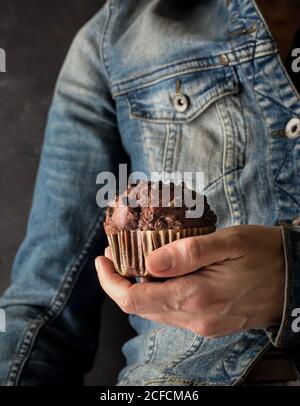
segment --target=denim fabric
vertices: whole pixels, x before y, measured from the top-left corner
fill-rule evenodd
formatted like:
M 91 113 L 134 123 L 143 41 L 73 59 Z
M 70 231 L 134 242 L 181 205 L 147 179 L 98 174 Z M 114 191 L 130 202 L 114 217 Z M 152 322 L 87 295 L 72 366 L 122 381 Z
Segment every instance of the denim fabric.
M 267 333 L 272 343 L 277 347 L 288 348 L 292 351 L 295 352 L 300 343 L 300 333 L 292 330 L 293 323 L 294 321 L 297 327 L 300 325 L 296 320 L 296 316 L 300 316 L 300 274 L 299 270 L 300 256 L 300 226 L 286 226 L 282 228 L 283 239 L 286 261 L 286 278 L 284 312 L 281 324 L 280 326 L 269 329 Z M 296 364 L 299 364 L 299 371 L 300 369 L 300 359 L 296 359 Z M 294 310 L 297 310 L 297 315 L 292 314 Z
M 285 125 L 293 118 L 300 118 L 300 100 L 280 61 L 275 44 L 253 0 L 213 0 L 184 2 L 165 0 L 111 0 L 79 33 L 75 39 L 59 76 L 48 120 L 46 135 L 27 234 L 14 263 L 12 284 L 0 301 L 0 307 L 7 309 L 7 333 L 0 335 L 1 360 L 0 367 L 0 382 L 7 385 L 48 383 L 81 382 L 83 373 L 90 367 L 95 350 L 97 337 L 97 315 L 100 305 L 100 293 L 90 264 L 95 251 L 100 255 L 106 243 L 100 223 L 103 214 L 96 206 L 96 174 L 102 170 L 116 172 L 118 163 L 129 161 L 133 171 L 205 172 L 205 192 L 218 216 L 218 227 L 243 224 L 275 225 L 281 222 L 290 223 L 299 215 L 300 195 L 299 179 L 296 175 L 300 157 L 299 138 L 290 139 L 285 136 Z M 130 319 L 138 335 L 123 347 L 128 366 L 120 373 L 120 385 L 138 384 L 153 385 L 236 385 L 241 383 L 255 362 L 272 343 L 265 330 L 252 330 L 211 340 L 182 329 L 159 325 L 132 315 Z M 182 94 L 188 98 L 189 108 L 179 112 L 172 103 L 180 79 Z M 296 285 L 288 290 L 290 303 L 299 301 Z M 296 273 L 300 258 L 292 257 L 290 271 Z

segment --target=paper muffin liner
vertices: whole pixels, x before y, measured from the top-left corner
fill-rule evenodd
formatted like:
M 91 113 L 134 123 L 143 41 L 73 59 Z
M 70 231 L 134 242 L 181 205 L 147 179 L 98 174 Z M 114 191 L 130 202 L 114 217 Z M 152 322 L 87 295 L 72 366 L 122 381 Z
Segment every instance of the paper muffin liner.
M 121 231 L 115 234 L 111 234 L 107 233 L 110 249 L 111 247 L 112 258 L 116 271 L 123 276 L 128 277 L 140 277 L 149 278 L 154 277 L 146 270 L 145 263 L 145 258 L 154 250 L 174 241 L 182 238 L 207 234 L 214 232 L 216 228 L 215 226 L 210 226 L 206 227 L 198 227 L 184 228 L 178 231 L 170 229 L 162 230 L 141 230 Z

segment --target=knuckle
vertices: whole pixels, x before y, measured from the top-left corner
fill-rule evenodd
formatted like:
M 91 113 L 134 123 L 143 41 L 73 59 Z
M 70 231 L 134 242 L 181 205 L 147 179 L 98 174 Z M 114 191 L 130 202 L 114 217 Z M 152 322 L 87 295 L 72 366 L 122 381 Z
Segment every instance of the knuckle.
M 195 295 L 195 286 L 191 284 L 187 279 L 186 281 L 184 277 L 179 280 L 177 280 L 176 284 L 173 284 L 173 296 L 167 299 L 167 305 L 171 311 L 189 313 L 195 307 L 194 303 Z
M 209 337 L 215 335 L 215 322 L 212 321 L 208 319 L 204 319 L 200 324 L 197 330 L 197 333 L 202 336 L 207 337 Z
M 244 228 L 241 226 L 235 226 L 237 227 L 232 227 L 230 233 L 230 244 L 232 244 L 232 248 L 233 247 L 238 250 L 242 250 L 245 246 L 245 241 L 246 243 Z
M 181 294 L 177 294 L 178 300 L 177 307 L 177 311 L 188 313 L 192 313 L 197 314 L 203 311 L 203 302 L 200 291 L 198 285 L 191 281 L 186 281 L 181 285 Z
M 167 300 L 165 304 L 166 311 L 171 311 L 176 312 L 178 313 L 187 311 L 185 309 L 186 306 L 185 299 L 186 298 L 183 298 L 179 295 L 177 295 L 176 300 Z
M 185 249 L 186 257 L 188 260 L 190 266 L 192 266 L 196 263 L 199 262 L 201 256 L 200 249 L 201 251 L 199 241 L 197 237 L 191 237 L 186 239 Z
M 201 309 L 201 304 L 202 306 L 201 300 L 197 297 L 193 297 L 193 296 L 191 297 L 186 299 L 180 303 L 180 310 L 187 313 L 198 313 Z

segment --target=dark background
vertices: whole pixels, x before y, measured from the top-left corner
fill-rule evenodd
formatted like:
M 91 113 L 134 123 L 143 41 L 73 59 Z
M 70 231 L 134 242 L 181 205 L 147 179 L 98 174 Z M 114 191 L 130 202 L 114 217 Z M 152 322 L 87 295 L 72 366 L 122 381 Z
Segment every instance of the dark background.
M 15 253 L 24 236 L 41 149 L 48 110 L 58 73 L 70 44 L 78 29 L 100 9 L 104 0 L 0 0 L 0 48 L 5 49 L 7 57 L 7 73 L 0 73 L 0 93 L 1 97 L 0 114 L 0 295 L 8 285 L 11 267 Z M 99 350 L 94 369 L 86 378 L 86 385 L 109 385 L 116 383 L 116 376 L 123 363 L 121 352 L 121 345 L 130 331 L 126 319 L 111 301 L 106 300 L 103 307 Z M 117 331 L 111 326 L 118 326 Z
M 0 92 L 1 96 L 0 115 L 0 287 L 0 293 L 8 286 L 10 271 L 14 255 L 24 235 L 42 142 L 47 113 L 58 72 L 71 41 L 77 31 L 103 4 L 104 0 L 0 0 L 0 47 L 7 51 L 7 73 L 0 73 Z M 114 325 L 120 326 L 119 330 L 127 333 L 128 328 L 125 319 L 113 305 L 106 300 L 103 312 L 99 351 L 94 370 L 87 378 L 86 383 L 99 385 L 114 384 L 116 377 L 116 373 L 122 363 L 120 352 L 121 343 L 125 338 L 112 329 L 108 321 L 113 319 Z M 260 0 L 258 1 L 276 39 L 282 56 L 285 59 L 290 49 L 296 26 L 300 25 L 299 10 L 299 0 Z M 285 23 L 287 15 L 289 24 Z

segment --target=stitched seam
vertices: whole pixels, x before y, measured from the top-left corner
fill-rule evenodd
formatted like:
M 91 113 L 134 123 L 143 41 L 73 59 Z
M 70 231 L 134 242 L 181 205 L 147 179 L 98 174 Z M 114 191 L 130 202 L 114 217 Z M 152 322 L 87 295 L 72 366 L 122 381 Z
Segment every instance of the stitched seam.
M 147 349 L 147 356 L 145 361 L 143 362 L 128 368 L 122 380 L 123 385 L 130 384 L 130 375 L 136 370 L 142 366 L 145 366 L 152 362 L 154 358 L 157 340 L 157 333 L 164 327 L 161 327 L 153 330 L 148 342 Z
M 195 334 L 193 341 L 190 347 L 183 353 L 177 358 L 170 362 L 163 370 L 164 375 L 163 378 L 168 376 L 171 375 L 176 375 L 168 370 L 177 366 L 184 361 L 190 356 L 194 354 L 196 350 L 200 348 L 203 343 L 203 338 Z
M 290 199 L 299 207 L 300 207 L 300 204 L 298 200 L 296 200 L 294 196 L 293 196 L 283 188 L 282 188 L 276 181 L 275 186 L 288 196 L 289 196 Z
M 205 94 L 215 92 L 220 92 L 216 96 L 220 93 L 225 91 L 228 92 L 232 92 L 238 89 L 238 80 L 236 72 L 234 69 L 230 69 L 230 74 L 228 71 L 224 71 L 223 78 L 223 84 L 220 84 L 219 81 L 208 89 L 203 92 L 202 88 L 200 93 Z M 131 112 L 132 116 L 138 115 L 138 113 L 135 113 L 134 110 L 139 110 L 136 101 L 138 101 L 138 97 L 134 94 L 129 97 L 129 93 L 134 93 L 134 90 L 130 90 L 126 96 L 129 102 L 132 107 Z M 151 87 L 158 83 L 149 82 L 144 85 L 140 85 L 142 86 L 135 90 L 139 91 L 145 88 Z M 155 108 L 149 111 L 152 114 L 156 112 Z M 190 81 L 194 82 L 197 80 L 194 78 Z M 227 88 L 224 89 L 224 83 L 226 83 Z M 230 84 L 230 88 L 228 89 L 229 84 Z M 163 81 L 159 79 L 159 82 Z M 183 114 L 185 113 L 180 113 Z
M 162 168 L 164 172 L 166 170 L 167 154 L 168 147 L 169 141 L 169 135 L 170 127 L 168 123 L 166 126 L 167 131 L 165 145 L 163 159 Z
M 277 171 L 274 174 L 274 179 L 277 184 L 278 178 L 279 176 L 282 171 L 284 166 L 287 164 L 289 157 L 289 155 L 291 151 L 287 151 L 284 157 L 284 158 L 281 163 L 278 167 Z
M 252 34 L 257 31 L 257 26 L 255 25 L 253 25 L 247 29 L 243 29 L 235 31 L 228 32 L 228 35 L 233 36 L 240 36 Z
M 182 138 L 182 125 L 174 124 L 175 140 L 174 145 L 173 158 L 173 162 L 172 171 L 175 171 L 176 169 L 176 164 L 179 151 L 179 143 Z
M 258 90 L 254 88 L 253 87 L 254 92 L 258 94 L 264 98 L 266 98 L 273 103 L 277 105 L 281 108 L 294 115 L 295 115 L 299 116 L 299 112 L 295 112 L 294 110 L 289 107 L 287 107 L 279 101 L 263 93 L 262 93 Z M 267 107 L 266 109 L 268 109 Z
M 135 91 L 133 90 L 138 90 L 142 89 L 146 87 L 149 87 L 155 84 L 158 84 L 163 81 L 166 80 L 170 79 L 178 75 L 191 74 L 189 73 L 201 72 L 207 70 L 213 70 L 214 68 L 223 69 L 225 69 L 223 65 L 216 64 L 214 65 L 213 64 L 203 67 L 188 68 L 171 73 L 167 74 L 156 79 L 151 80 L 148 82 L 138 85 L 129 88 L 129 90 L 125 90 L 118 93 L 114 93 L 116 97 L 125 93 Z M 230 65 L 228 65 L 228 68 L 230 68 Z M 155 73 L 159 72 L 160 71 L 156 71 Z
M 229 175 L 235 172 L 241 171 L 244 168 L 242 167 L 237 166 L 236 168 L 232 169 L 229 170 L 211 182 L 203 189 L 203 193 L 204 192 L 212 186 L 220 181 L 225 176 Z
M 217 95 L 211 98 L 202 106 L 190 116 L 188 118 L 176 119 L 177 118 L 171 119 L 160 119 L 155 118 L 151 119 L 140 116 L 130 113 L 130 118 L 138 120 L 142 120 L 147 122 L 166 123 L 173 123 L 175 122 L 179 124 L 193 121 L 196 118 L 201 114 L 211 105 L 219 99 L 230 95 L 235 94 L 238 92 L 238 88 L 233 89 L 233 90 L 217 94 Z
M 113 1 L 111 0 L 108 5 L 109 10 L 107 18 L 104 27 L 103 36 L 101 46 L 101 52 L 103 64 L 107 76 L 110 84 L 110 88 L 112 88 L 111 74 L 109 66 L 109 63 L 107 55 L 107 43 L 108 31 L 111 19 L 111 17 L 113 13 Z
M 250 125 L 246 119 L 245 116 L 246 107 L 246 103 L 242 97 L 238 99 L 238 101 L 241 114 L 243 123 L 244 139 L 243 141 L 240 135 L 240 139 L 241 145 L 241 149 L 239 152 L 239 156 L 238 167 L 244 168 L 246 163 L 246 158 L 249 144 L 248 135 L 251 131 L 248 131 L 248 124 Z
M 149 162 L 152 158 L 153 157 L 149 155 L 149 142 L 152 144 L 151 140 L 149 140 L 146 129 L 142 120 L 135 120 L 138 126 L 139 130 L 144 142 L 147 147 L 147 151 L 146 155 L 148 164 L 149 166 Z M 129 114 L 130 119 L 131 117 L 131 108 L 130 101 L 127 95 L 126 96 L 125 98 Z
M 159 77 L 159 79 L 155 79 L 151 81 L 144 84 L 137 85 L 124 90 L 117 91 L 113 91 L 114 97 L 118 97 L 127 93 L 150 85 L 159 83 L 164 80 L 169 79 L 178 75 L 182 75 L 187 74 L 209 70 L 215 68 L 224 69 L 224 66 L 219 64 L 212 64 L 203 67 L 187 68 L 170 73 Z M 113 89 L 114 88 L 127 83 L 133 82 L 138 79 L 146 78 L 152 74 L 147 74 L 149 75 L 144 75 L 140 77 L 133 78 L 120 83 L 116 83 L 112 84 Z M 270 50 L 272 51 L 265 51 L 257 52 L 254 59 L 257 59 L 264 56 L 276 54 L 278 51 Z M 244 63 L 254 58 L 252 57 L 242 58 L 238 61 L 232 61 L 227 67 L 231 67 Z M 170 68 L 175 64 L 172 64 L 168 66 Z M 154 72 L 155 73 L 159 73 L 159 70 Z M 199 61 L 199 59 L 195 59 L 195 61 Z
M 7 377 L 7 386 L 13 386 L 17 385 L 24 367 L 28 360 L 38 334 L 43 326 L 52 321 L 61 313 L 67 301 L 70 297 L 77 280 L 88 256 L 88 252 L 93 245 L 99 229 L 101 228 L 101 220 L 98 215 L 96 220 L 90 230 L 87 240 L 79 254 L 71 263 L 67 268 L 68 269 L 57 293 L 47 311 L 29 324 L 24 335 L 23 341 L 16 352 Z
M 113 86 L 116 87 L 145 78 L 150 75 L 159 73 L 161 71 L 182 65 L 190 64 L 196 62 L 203 66 L 192 68 L 186 68 L 181 71 L 183 72 L 189 69 L 196 69 L 205 70 L 217 67 L 224 68 L 224 65 L 217 63 L 208 63 L 204 64 L 200 62 L 211 58 L 202 58 L 204 59 L 196 58 L 190 59 L 172 62 L 171 64 L 166 64 L 162 66 L 157 70 L 149 74 L 144 74 L 138 75 L 134 77 L 119 81 L 114 82 Z M 256 53 L 256 58 L 257 56 L 273 54 L 278 52 L 274 42 L 274 48 L 267 50 L 261 50 Z M 243 62 L 253 58 L 254 57 L 250 56 L 246 58 L 245 57 L 235 61 L 232 60 L 228 66 L 233 66 L 243 61 Z M 248 44 L 236 49 L 235 48 L 234 53 L 237 54 L 249 50 L 249 44 Z M 258 46 L 262 46 L 270 43 L 270 41 L 265 41 L 258 44 Z M 228 52 L 224 52 L 224 55 L 229 55 L 234 54 L 230 51 Z M 219 55 L 216 55 L 215 58 L 218 58 Z M 161 78 L 165 78 L 162 75 Z
M 172 164 L 174 160 L 174 148 L 176 140 L 176 127 L 173 125 L 168 125 L 168 141 L 166 147 L 166 151 L 165 162 L 164 171 L 169 172 L 172 170 Z
M 234 220 L 233 211 L 231 205 L 231 204 L 227 187 L 226 176 L 224 175 L 226 171 L 226 162 L 227 142 L 227 137 L 225 125 L 225 124 L 218 105 L 216 102 L 216 108 L 221 124 L 223 135 L 224 142 L 223 153 L 223 162 L 222 166 L 223 178 L 223 183 L 225 195 L 230 212 L 231 220 L 232 224 Z
M 225 113 L 228 109 L 225 98 L 222 102 L 223 102 L 224 106 L 220 103 L 216 103 L 222 118 L 224 126 L 226 133 L 226 157 L 224 163 L 224 173 L 228 168 L 239 167 L 238 154 L 236 148 L 236 144 L 234 139 L 235 133 L 231 115 Z M 243 221 L 242 214 L 242 201 L 239 190 L 237 186 L 237 178 L 233 175 L 237 175 L 237 171 L 231 171 L 231 176 L 224 177 L 227 187 L 228 197 L 230 200 L 232 211 L 234 218 L 234 224 L 239 224 Z M 244 120 L 244 117 L 241 118 Z
M 282 130 L 276 130 L 271 133 L 272 136 L 277 137 L 285 137 L 286 135 L 285 129 L 280 129 Z

